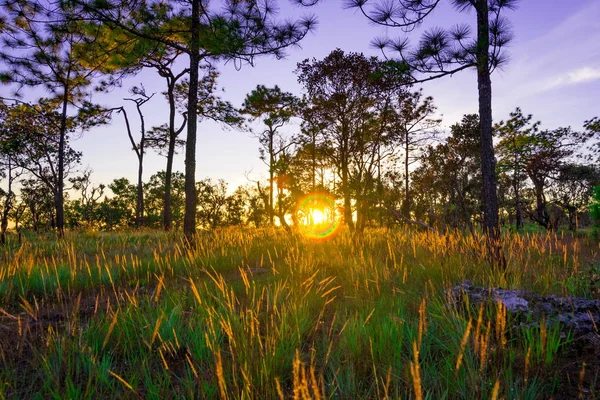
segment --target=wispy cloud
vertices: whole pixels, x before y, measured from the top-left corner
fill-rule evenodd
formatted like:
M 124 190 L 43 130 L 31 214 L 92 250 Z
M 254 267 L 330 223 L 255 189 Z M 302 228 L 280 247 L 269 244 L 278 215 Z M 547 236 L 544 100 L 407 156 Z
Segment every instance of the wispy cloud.
M 582 67 L 570 71 L 560 76 L 553 78 L 550 82 L 545 85 L 544 89 L 548 90 L 563 86 L 578 84 L 595 80 L 600 79 L 600 67 L 595 68 L 593 67 Z

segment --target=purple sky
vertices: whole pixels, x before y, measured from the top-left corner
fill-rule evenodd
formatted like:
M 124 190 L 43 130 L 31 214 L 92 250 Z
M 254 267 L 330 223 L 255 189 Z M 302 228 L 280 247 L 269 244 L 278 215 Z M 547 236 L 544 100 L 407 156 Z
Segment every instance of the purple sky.
M 519 105 L 525 114 L 533 113 L 535 120 L 542 120 L 542 128 L 565 126 L 581 129 L 584 121 L 600 114 L 600 9 L 600 0 L 521 0 L 518 10 L 505 13 L 512 23 L 515 37 L 509 48 L 510 62 L 501 70 L 492 74 L 494 121 L 507 118 L 510 111 Z M 241 105 L 246 94 L 259 84 L 270 86 L 277 84 L 284 90 L 300 94 L 300 88 L 293 73 L 296 63 L 306 58 L 322 58 L 335 48 L 373 55 L 381 54 L 368 44 L 374 37 L 383 35 L 400 36 L 403 32 L 370 25 L 364 17 L 353 11 L 342 9 L 339 1 L 325 1 L 308 11 L 280 1 L 282 18 L 314 13 L 320 21 L 316 31 L 303 40 L 300 48 L 290 49 L 286 60 L 258 59 L 255 68 L 246 66 L 238 72 L 232 64 L 218 66 L 221 76 L 218 84 L 225 89 L 223 97 L 237 106 Z M 267 169 L 258 158 L 258 141 L 248 133 L 223 129 L 215 123 L 200 122 L 197 151 L 197 180 L 207 177 L 222 178 L 230 183 L 230 189 L 248 182 L 244 174 L 251 171 L 250 178 L 257 179 L 264 177 Z M 135 155 L 131 149 L 121 117 L 117 116 L 110 126 L 94 129 L 72 144 L 75 149 L 83 151 L 83 165 L 93 168 L 93 181 L 107 183 L 122 175 L 135 182 L 137 168 Z M 456 75 L 423 84 L 424 94 L 433 96 L 445 128 L 462 119 L 463 114 L 477 112 L 477 89 L 475 71 L 464 71 Z M 167 103 L 160 94 L 163 90 L 163 79 L 150 70 L 130 79 L 109 94 L 97 95 L 94 100 L 110 106 L 121 105 L 129 87 L 142 81 L 148 91 L 158 93 L 144 108 L 147 127 L 167 122 Z M 450 8 L 448 0 L 425 24 L 424 29 L 433 25 L 449 27 L 459 22 L 471 23 L 475 13 L 459 13 Z M 145 179 L 155 172 L 165 168 L 165 159 L 149 152 L 145 165 Z M 135 110 L 126 105 L 136 133 L 139 127 Z M 183 172 L 183 154 L 176 156 L 175 169 Z M 416 30 L 408 35 L 415 43 L 420 37 Z

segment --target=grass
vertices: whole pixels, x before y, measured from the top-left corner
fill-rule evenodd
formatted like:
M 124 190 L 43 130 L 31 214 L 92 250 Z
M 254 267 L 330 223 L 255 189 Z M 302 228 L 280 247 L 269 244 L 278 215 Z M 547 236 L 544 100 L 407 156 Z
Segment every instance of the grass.
M 132 233 L 72 233 L 59 242 L 50 237 L 33 237 L 20 244 L 12 242 L 0 251 L 0 398 L 151 398 L 228 398 L 232 399 L 309 398 L 519 399 L 598 397 L 598 365 L 585 365 L 572 346 L 571 338 L 546 325 L 514 328 L 507 310 L 491 305 L 480 308 L 451 306 L 444 291 L 468 278 L 478 285 L 525 289 L 544 294 L 591 297 L 598 294 L 585 277 L 597 267 L 598 242 L 590 239 L 541 234 L 506 235 L 504 244 L 509 266 L 506 275 L 493 271 L 479 255 L 483 241 L 458 234 L 440 236 L 413 231 L 369 230 L 359 242 L 343 232 L 328 242 L 315 242 L 273 230 L 228 229 L 199 234 L 195 250 L 187 249 L 179 235 L 148 231 Z

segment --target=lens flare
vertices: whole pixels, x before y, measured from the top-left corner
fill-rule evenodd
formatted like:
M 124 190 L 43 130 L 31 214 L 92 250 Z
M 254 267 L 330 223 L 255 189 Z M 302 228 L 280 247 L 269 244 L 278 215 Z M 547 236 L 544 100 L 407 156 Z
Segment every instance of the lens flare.
M 325 193 L 311 193 L 302 197 L 298 202 L 295 210 L 301 234 L 307 238 L 316 241 L 323 241 L 332 238 L 338 231 L 341 226 L 342 218 L 335 201 L 334 197 Z

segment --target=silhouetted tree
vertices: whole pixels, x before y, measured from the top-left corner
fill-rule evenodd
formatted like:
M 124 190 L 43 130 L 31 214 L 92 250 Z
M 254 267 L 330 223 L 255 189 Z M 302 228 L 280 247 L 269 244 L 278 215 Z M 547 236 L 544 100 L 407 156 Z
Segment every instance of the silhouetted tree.
M 139 228 L 144 225 L 144 203 L 143 180 L 143 162 L 147 144 L 147 140 L 145 122 L 144 116 L 141 109 L 144 104 L 151 100 L 154 94 L 148 95 L 142 85 L 138 86 L 134 86 L 130 89 L 130 93 L 136 97 L 130 98 L 125 98 L 125 100 L 131 101 L 136 104 L 136 109 L 140 119 L 140 134 L 138 142 L 135 140 L 132 131 L 127 113 L 124 107 L 119 107 L 116 111 L 123 114 L 125 120 L 128 137 L 138 160 L 137 189 L 135 215 L 136 227 Z

